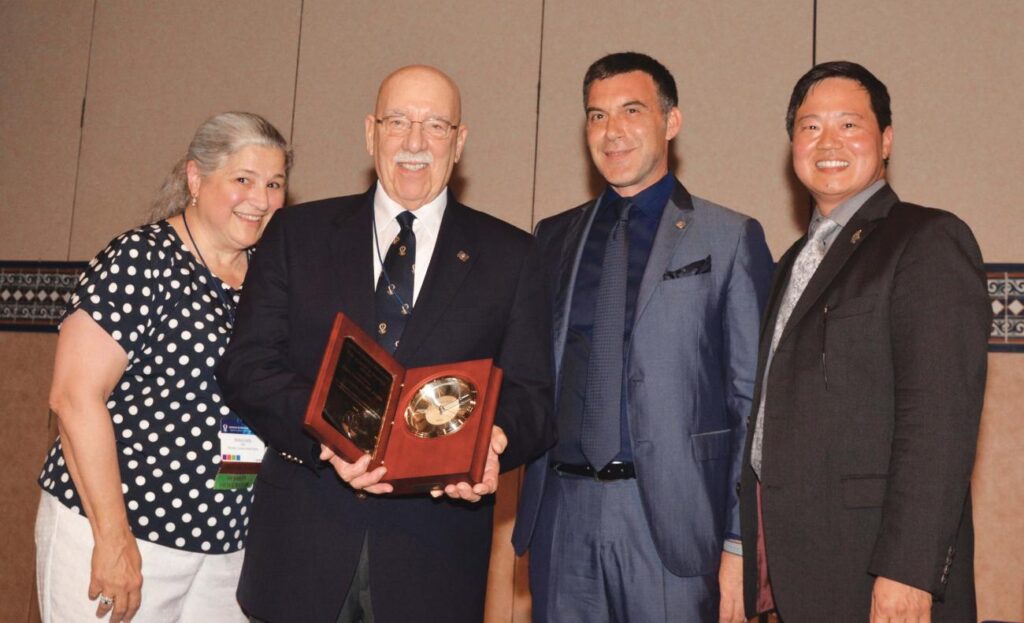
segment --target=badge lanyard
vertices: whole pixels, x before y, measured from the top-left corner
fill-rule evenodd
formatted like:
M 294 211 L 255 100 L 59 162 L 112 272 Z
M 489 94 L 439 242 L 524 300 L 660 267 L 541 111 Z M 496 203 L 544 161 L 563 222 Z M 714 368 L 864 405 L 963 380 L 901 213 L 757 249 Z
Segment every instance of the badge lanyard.
M 221 418 L 218 434 L 220 445 L 220 464 L 214 480 L 214 489 L 220 490 L 248 489 L 255 481 L 266 446 L 237 415 L 230 413 Z M 218 277 L 212 273 L 193 236 L 184 213 L 182 213 L 182 220 L 193 247 L 200 260 L 212 277 L 212 285 L 225 311 L 228 321 L 233 329 L 235 322 L 235 307 L 231 302 Z

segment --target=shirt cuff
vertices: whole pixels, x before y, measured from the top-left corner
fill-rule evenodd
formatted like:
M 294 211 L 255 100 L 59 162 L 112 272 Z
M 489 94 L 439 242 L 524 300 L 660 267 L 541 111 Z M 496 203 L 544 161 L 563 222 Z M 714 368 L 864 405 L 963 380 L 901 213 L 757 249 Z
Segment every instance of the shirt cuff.
M 742 541 L 735 539 L 725 539 L 723 546 L 723 551 L 732 554 L 739 556 L 743 556 L 743 550 Z

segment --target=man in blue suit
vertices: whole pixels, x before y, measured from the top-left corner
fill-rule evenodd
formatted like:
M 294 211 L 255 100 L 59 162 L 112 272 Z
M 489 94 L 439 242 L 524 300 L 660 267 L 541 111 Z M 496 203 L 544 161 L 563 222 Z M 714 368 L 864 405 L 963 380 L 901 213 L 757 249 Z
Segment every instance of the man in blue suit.
M 609 55 L 592 64 L 584 80 L 587 143 L 594 164 L 609 185 L 597 199 L 539 223 L 537 235 L 549 269 L 555 333 L 557 446 L 528 467 L 513 541 L 519 555 L 530 549 L 530 573 L 536 622 L 669 621 L 691 622 L 743 621 L 740 531 L 736 488 L 754 385 L 759 323 L 773 264 L 757 221 L 689 194 L 668 170 L 669 145 L 682 123 L 674 79 L 666 68 L 647 55 L 629 52 Z

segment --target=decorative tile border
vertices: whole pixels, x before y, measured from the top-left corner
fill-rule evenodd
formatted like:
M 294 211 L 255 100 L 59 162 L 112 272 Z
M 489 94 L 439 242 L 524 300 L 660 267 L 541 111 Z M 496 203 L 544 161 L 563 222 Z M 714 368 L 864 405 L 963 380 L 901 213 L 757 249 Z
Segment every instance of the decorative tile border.
M 0 331 L 15 331 L 56 332 L 68 299 L 76 284 L 80 273 L 87 266 L 87 262 L 9 261 L 0 261 Z
M 36 262 L 0 261 L 0 330 L 55 332 L 67 301 L 86 262 Z M 1024 264 L 986 264 L 987 284 L 994 315 L 988 350 L 996 352 L 1024 352 Z
M 986 264 L 988 290 L 992 306 L 994 318 L 989 340 L 989 352 L 1024 352 L 1024 264 Z

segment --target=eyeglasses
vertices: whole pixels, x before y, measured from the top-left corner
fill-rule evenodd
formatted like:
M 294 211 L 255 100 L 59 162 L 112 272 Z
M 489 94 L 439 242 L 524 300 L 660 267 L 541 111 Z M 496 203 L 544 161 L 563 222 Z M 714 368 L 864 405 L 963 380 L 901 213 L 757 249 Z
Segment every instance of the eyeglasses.
M 389 116 L 375 119 L 376 123 L 380 124 L 385 134 L 390 137 L 403 137 L 409 134 L 414 124 L 420 124 L 422 132 L 429 138 L 440 140 L 447 139 L 453 130 L 458 128 L 458 124 L 453 124 L 445 120 L 433 118 L 420 121 L 413 121 L 403 116 Z

